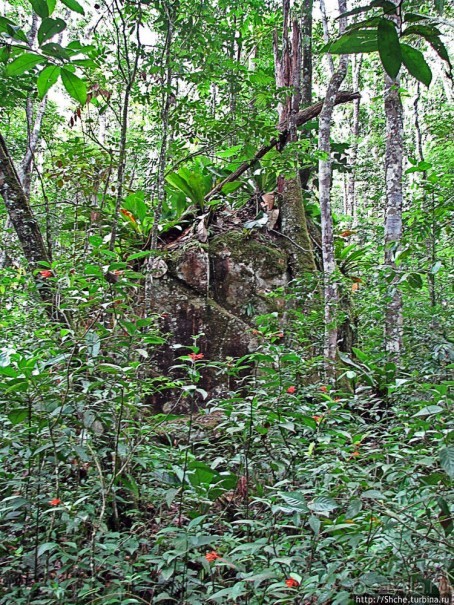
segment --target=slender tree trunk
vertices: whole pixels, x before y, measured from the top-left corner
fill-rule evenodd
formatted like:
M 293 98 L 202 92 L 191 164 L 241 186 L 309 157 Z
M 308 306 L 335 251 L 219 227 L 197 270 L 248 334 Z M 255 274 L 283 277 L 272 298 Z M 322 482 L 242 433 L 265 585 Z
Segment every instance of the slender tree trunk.
M 312 102 L 312 22 L 313 0 L 303 0 L 302 9 L 301 31 L 302 37 L 302 79 L 301 100 L 302 106 L 309 106 Z
M 328 21 L 327 17 L 325 4 L 324 0 L 319 0 L 321 14 L 322 16 L 323 38 L 326 45 L 329 41 L 330 37 L 329 34 Z M 331 54 L 327 54 L 327 58 L 329 71 L 331 76 L 333 75 L 334 71 L 334 62 Z
M 171 101 L 171 88 L 173 75 L 171 49 L 173 37 L 173 15 L 167 4 L 165 8 L 168 22 L 164 51 L 165 63 L 165 86 L 163 89 L 161 101 L 161 112 L 162 134 L 158 163 L 156 187 L 156 205 L 154 211 L 154 217 L 152 230 L 150 240 L 150 246 L 152 250 L 156 250 L 158 242 L 159 225 L 166 196 L 165 185 L 168 146 L 169 128 L 169 121 Z M 151 257 L 144 263 L 145 283 L 144 308 L 144 315 L 148 316 L 152 306 L 153 270 L 155 259 Z
M 335 273 L 336 269 L 334 247 L 333 223 L 331 209 L 330 198 L 332 171 L 330 155 L 331 151 L 330 141 L 331 123 L 336 96 L 342 83 L 346 76 L 349 56 L 341 55 L 337 69 L 332 76 L 326 93 L 324 105 L 319 117 L 319 149 L 325 156 L 319 163 L 319 197 L 321 213 L 323 270 L 324 276 L 324 309 L 325 331 L 324 345 L 325 371 L 327 380 L 334 383 L 335 377 L 335 364 L 337 349 L 338 330 L 336 322 L 337 309 L 339 301 L 339 296 Z M 342 18 L 339 22 L 339 34 L 344 33 L 346 26 L 346 19 Z M 339 0 L 339 10 L 341 14 L 346 11 L 346 0 Z
M 346 214 L 353 216 L 355 222 L 357 218 L 356 189 L 356 170 L 358 147 L 358 140 L 360 129 L 360 99 L 355 99 L 353 106 L 352 143 L 350 155 L 350 162 L 352 170 L 348 175 L 347 192 L 347 197 Z M 359 83 L 362 60 L 362 55 L 354 55 L 352 60 L 353 86 L 354 90 L 359 89 Z
M 428 257 L 432 268 L 436 262 L 437 257 L 436 250 L 436 232 L 435 228 L 436 224 L 435 215 L 435 201 L 434 194 L 432 191 L 431 196 L 430 208 L 431 232 L 426 242 Z M 416 139 L 416 146 L 418 153 L 419 160 L 424 163 L 425 159 L 423 149 L 423 142 L 420 124 L 419 109 L 420 96 L 421 90 L 420 84 L 418 81 L 414 103 L 414 116 Z M 428 275 L 429 297 L 432 308 L 436 306 L 436 275 L 429 270 Z M 426 191 L 423 184 L 423 199 L 424 207 L 428 207 Z M 424 182 L 427 177 L 427 172 L 423 171 L 422 176 Z
M 313 0 L 304 0 L 302 6 L 301 32 L 302 36 L 302 79 L 301 102 L 304 106 L 310 106 L 312 102 L 313 89 L 312 72 L 312 32 L 313 10 Z M 307 187 L 312 170 L 312 166 L 308 166 L 300 169 L 299 174 L 303 195 Z M 304 132 L 303 137 L 310 139 L 310 132 Z
M 398 278 L 396 270 L 395 256 L 401 241 L 402 225 L 403 186 L 402 182 L 403 164 L 403 109 L 399 91 L 399 78 L 393 79 L 385 74 L 385 83 L 384 100 L 386 123 L 385 178 L 386 194 L 385 231 L 384 237 L 385 251 L 385 267 L 394 275 L 388 293 L 388 302 L 385 315 L 385 347 L 389 359 L 398 362 L 402 347 L 402 332 L 403 326 L 402 303 L 402 294 L 398 287 Z M 400 17 L 392 17 L 393 21 L 400 25 Z M 398 0 L 393 0 L 394 4 L 398 5 Z
M 122 7 L 115 2 L 116 10 L 120 18 L 120 28 L 116 23 L 114 13 L 113 20 L 116 29 L 117 45 L 118 67 L 123 76 L 125 83 L 125 90 L 123 100 L 121 115 L 120 140 L 117 174 L 117 188 L 114 219 L 109 246 L 109 250 L 114 250 L 117 234 L 119 214 L 123 197 L 127 156 L 127 141 L 130 99 L 132 88 L 135 82 L 141 50 L 141 46 L 139 30 L 141 23 L 141 18 L 137 19 L 135 29 L 137 46 L 132 61 L 129 58 L 130 47 L 129 38 L 129 28 L 122 11 Z M 122 61 L 120 49 L 123 46 L 124 57 L 126 61 L 126 69 L 122 67 Z

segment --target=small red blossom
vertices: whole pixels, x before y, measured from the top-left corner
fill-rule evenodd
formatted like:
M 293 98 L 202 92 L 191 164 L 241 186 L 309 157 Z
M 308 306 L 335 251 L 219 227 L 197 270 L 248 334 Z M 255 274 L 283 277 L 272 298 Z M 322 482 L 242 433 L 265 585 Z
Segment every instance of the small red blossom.
M 287 393 L 292 394 L 294 394 L 296 391 L 296 387 L 294 386 L 290 386 L 289 388 L 288 386 Z
M 46 279 L 53 276 L 53 274 L 51 270 L 40 270 L 39 273 L 43 279 Z
M 59 506 L 57 505 L 61 504 L 61 499 L 57 498 L 53 498 L 53 499 L 49 501 L 49 505 L 54 506 Z
M 216 551 L 213 551 L 206 553 L 205 557 L 208 562 L 213 562 L 216 560 L 221 558 Z
M 284 334 L 285 333 L 281 332 L 276 335 L 280 338 L 284 338 Z
M 328 391 L 328 387 L 323 385 L 324 386 L 320 386 L 320 391 L 322 392 L 326 392 Z
M 292 588 L 296 588 L 299 586 L 299 582 L 293 578 L 288 578 L 285 580 L 285 584 L 289 587 Z
M 318 423 L 321 422 L 322 418 L 323 420 L 323 415 L 315 415 L 311 417 Z
M 193 361 L 200 360 L 204 358 L 204 354 L 200 353 L 199 354 L 193 353 L 191 353 L 187 356 Z

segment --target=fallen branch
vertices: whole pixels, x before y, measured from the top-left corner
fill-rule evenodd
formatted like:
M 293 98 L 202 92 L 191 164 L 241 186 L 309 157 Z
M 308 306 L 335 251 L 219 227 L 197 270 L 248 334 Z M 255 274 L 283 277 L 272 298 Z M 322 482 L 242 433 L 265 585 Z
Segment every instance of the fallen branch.
M 253 158 L 242 163 L 237 170 L 232 173 L 210 191 L 205 197 L 205 201 L 210 200 L 215 195 L 220 192 L 227 183 L 234 181 L 251 167 L 271 150 L 279 144 L 280 150 L 285 146 L 290 131 L 286 129 L 277 137 L 273 138 L 270 142 L 259 149 Z M 324 101 L 321 101 L 299 112 L 294 119 L 296 126 L 300 126 L 317 117 L 322 109 Z M 360 98 L 359 92 L 350 92 L 342 91 L 337 94 L 335 101 L 335 105 L 346 103 Z

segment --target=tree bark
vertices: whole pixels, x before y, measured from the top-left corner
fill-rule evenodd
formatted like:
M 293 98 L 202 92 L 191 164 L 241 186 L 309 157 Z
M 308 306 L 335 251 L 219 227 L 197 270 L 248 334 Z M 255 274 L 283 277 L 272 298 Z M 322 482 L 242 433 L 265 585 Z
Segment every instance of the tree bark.
M 436 226 L 434 194 L 432 190 L 430 208 L 431 232 L 426 242 L 428 258 L 432 267 L 436 262 L 437 257 L 436 244 L 436 235 L 435 224 Z M 420 123 L 419 111 L 420 93 L 421 89 L 420 84 L 418 81 L 414 103 L 414 116 L 416 140 L 416 146 L 418 153 L 419 160 L 424 163 L 425 159 L 423 149 L 423 141 Z M 432 307 L 435 307 L 437 302 L 436 291 L 436 278 L 435 274 L 429 271 L 427 276 L 428 282 L 430 303 Z M 425 189 L 422 185 L 424 205 L 427 208 L 427 197 Z M 423 170 L 422 177 L 424 182 L 427 177 L 427 172 Z
M 302 76 L 301 99 L 302 106 L 309 106 L 312 102 L 312 20 L 313 0 L 303 0 L 302 9 L 302 22 L 301 26 L 302 42 Z
M 50 264 L 50 258 L 37 221 L 30 206 L 13 163 L 8 151 L 3 137 L 0 133 L 0 194 L 4 200 L 9 218 L 15 230 L 27 261 L 37 284 L 40 297 L 46 304 L 46 311 L 52 319 L 63 320 L 52 308 L 52 294 L 51 289 L 39 273 L 35 273 L 42 262 Z
M 346 214 L 351 215 L 356 222 L 357 218 L 356 191 L 356 170 L 358 147 L 358 140 L 360 129 L 360 98 L 353 101 L 353 113 L 352 136 L 353 139 L 351 148 L 350 157 L 351 171 L 348 176 L 347 189 L 347 199 Z M 354 89 L 359 89 L 359 81 L 362 62 L 362 55 L 354 55 L 352 68 L 353 74 L 353 85 Z
M 328 381 L 335 382 L 335 362 L 336 358 L 338 333 L 337 324 L 337 310 L 339 302 L 339 296 L 335 273 L 336 267 L 334 249 L 334 243 L 333 224 L 330 200 L 332 170 L 330 157 L 331 149 L 330 143 L 331 121 L 337 93 L 346 76 L 349 56 L 341 55 L 337 69 L 332 76 L 326 93 L 325 100 L 319 119 L 319 149 L 326 157 L 319 160 L 319 198 L 321 213 L 323 270 L 324 284 L 324 311 L 325 331 L 324 346 L 325 372 Z M 339 34 L 342 35 L 346 27 L 346 17 L 339 20 Z M 346 11 L 346 0 L 339 0 L 339 11 L 342 15 Z
M 396 363 L 399 359 L 402 347 L 402 332 L 403 326 L 402 303 L 402 295 L 398 287 L 398 280 L 395 256 L 400 244 L 402 233 L 402 215 L 403 193 L 402 177 L 403 169 L 403 109 L 399 91 L 399 78 L 393 79 L 386 74 L 384 98 L 386 125 L 385 175 L 386 195 L 385 226 L 384 242 L 385 246 L 384 256 L 385 266 L 393 276 L 388 293 L 388 302 L 385 315 L 385 348 L 389 359 Z M 399 17 L 390 17 L 399 26 Z M 393 0 L 394 4 L 398 4 L 398 0 Z
M 129 29 L 121 8 L 116 2 L 114 4 L 120 18 L 121 30 L 116 23 L 114 14 L 113 21 L 116 27 L 118 67 L 123 76 L 125 83 L 125 90 L 123 100 L 121 115 L 120 141 L 117 174 L 117 189 L 114 220 L 109 247 L 110 251 L 114 250 L 117 234 L 119 213 L 123 198 L 123 194 L 127 156 L 127 139 L 128 131 L 129 109 L 131 93 L 136 77 L 141 49 L 139 30 L 141 24 L 138 18 L 135 28 L 137 47 L 131 64 L 129 57 L 130 46 L 128 38 Z M 123 44 L 124 56 L 126 60 L 126 71 L 122 66 L 121 54 L 120 52 L 121 44 Z
M 329 33 L 328 22 L 324 0 L 319 0 L 320 8 L 322 19 L 323 35 L 324 43 L 327 44 L 330 38 Z M 330 75 L 332 76 L 334 72 L 334 63 L 332 55 L 328 53 L 327 56 L 328 66 Z

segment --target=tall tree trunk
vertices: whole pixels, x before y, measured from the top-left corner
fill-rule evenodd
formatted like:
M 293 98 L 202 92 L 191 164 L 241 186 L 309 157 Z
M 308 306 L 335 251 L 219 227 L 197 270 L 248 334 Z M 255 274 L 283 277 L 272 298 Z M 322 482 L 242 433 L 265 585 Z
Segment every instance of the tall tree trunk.
M 428 256 L 432 268 L 435 265 L 437 256 L 436 251 L 436 232 L 435 228 L 436 224 L 435 213 L 435 198 L 433 190 L 431 194 L 430 211 L 431 231 L 426 243 Z M 414 103 L 414 116 L 416 140 L 416 146 L 418 153 L 419 160 L 424 163 L 425 159 L 423 149 L 423 142 L 421 129 L 420 125 L 419 108 L 421 89 L 420 83 L 418 81 Z M 428 275 L 429 297 L 432 308 L 436 306 L 436 275 L 429 270 Z M 428 207 L 427 200 L 427 193 L 423 184 L 422 188 L 423 192 L 423 199 L 424 207 Z M 427 172 L 423 171 L 422 176 L 424 182 L 427 177 Z
M 117 234 L 119 214 L 123 197 L 127 156 L 127 140 L 130 99 L 133 85 L 135 83 L 141 51 L 140 33 L 141 17 L 140 13 L 135 25 L 136 47 L 132 60 L 128 57 L 130 52 L 129 31 L 130 25 L 126 22 L 122 7 L 115 1 L 115 9 L 120 19 L 120 25 L 117 25 L 115 11 L 113 17 L 117 41 L 117 51 L 118 67 L 123 77 L 125 84 L 125 90 L 123 99 L 121 115 L 120 138 L 119 152 L 117 174 L 117 187 L 114 220 L 109 247 L 110 250 L 114 250 Z M 126 65 L 123 67 L 121 52 L 122 47 Z
M 309 106 L 312 102 L 312 22 L 313 0 L 303 0 L 302 9 L 301 29 L 302 41 L 302 79 L 301 102 L 303 106 Z
M 45 278 L 36 270 L 40 268 L 40 263 L 50 263 L 50 258 L 40 228 L 31 208 L 27 197 L 24 191 L 2 135 L 0 133 L 0 195 L 3 197 L 9 218 L 16 232 L 27 262 L 32 272 L 41 298 L 45 305 L 46 311 L 50 319 L 69 324 L 69 320 L 53 307 L 52 291 Z
M 328 21 L 327 17 L 325 4 L 324 0 L 319 0 L 321 14 L 322 16 L 323 38 L 326 45 L 328 43 L 330 38 L 329 34 Z M 331 56 L 328 52 L 327 56 L 328 66 L 331 77 L 334 72 L 334 63 L 332 55 Z
M 279 119 L 279 129 L 283 138 L 283 143 L 297 141 L 298 137 L 297 129 L 300 103 L 302 96 L 301 92 L 302 60 L 302 37 L 300 25 L 297 19 L 292 16 L 291 4 L 290 0 L 283 0 L 283 29 L 280 49 L 276 31 L 274 37 L 274 48 L 276 84 L 278 88 L 291 87 L 292 91 L 278 107 Z M 315 261 L 311 241 L 308 233 L 307 224 L 302 197 L 300 177 L 298 173 L 293 178 L 278 177 L 277 189 L 280 197 L 281 233 L 295 244 L 291 249 L 291 260 L 290 267 L 295 277 L 301 276 L 306 272 L 315 270 Z M 283 145 L 278 143 L 277 148 L 281 150 Z M 310 72 L 306 64 L 306 76 Z
M 388 302 L 385 315 L 385 347 L 389 359 L 398 362 L 402 347 L 402 332 L 403 326 L 402 303 L 402 294 L 398 287 L 398 279 L 395 258 L 402 236 L 402 215 L 403 193 L 402 175 L 403 171 L 403 109 L 399 91 L 399 78 L 393 79 L 386 74 L 385 81 L 384 101 L 386 122 L 385 180 L 386 190 L 385 231 L 384 237 L 385 251 L 384 258 L 385 266 L 394 276 L 391 282 L 388 294 Z M 391 18 L 400 26 L 400 20 L 397 16 Z M 398 0 L 393 0 L 394 4 L 399 4 Z
M 304 106 L 310 106 L 312 102 L 313 89 L 312 72 L 312 32 L 313 10 L 313 0 L 304 0 L 302 6 L 301 32 L 302 36 L 302 79 L 301 102 Z M 307 187 L 312 170 L 312 166 L 303 167 L 299 172 L 301 186 L 303 194 Z M 310 139 L 310 132 L 304 132 L 303 137 Z
M 173 22 L 174 16 L 169 6 L 165 5 L 165 9 L 167 18 L 167 31 L 164 49 L 165 69 L 165 87 L 163 88 L 161 100 L 161 115 L 162 133 L 161 144 L 159 154 L 156 187 L 156 205 L 154 211 L 154 218 L 150 241 L 151 250 L 155 250 L 158 244 L 159 222 L 161 218 L 163 206 L 166 198 L 165 183 L 165 178 L 167 161 L 169 128 L 169 122 L 172 90 L 171 89 L 173 75 L 172 66 L 172 55 L 171 50 L 174 31 L 174 26 Z M 155 259 L 151 257 L 144 263 L 145 283 L 144 308 L 144 315 L 148 316 L 152 307 L 153 272 Z
M 39 142 L 43 117 L 44 117 L 47 103 L 47 95 L 41 100 L 34 116 L 34 97 L 28 96 L 26 102 L 27 141 L 26 146 L 26 152 L 19 169 L 18 174 L 26 197 L 29 198 L 30 194 L 33 164 L 36 150 Z M 5 222 L 4 229 L 4 237 L 1 243 L 0 256 L 0 270 L 12 262 L 8 254 L 8 249 L 11 242 L 11 235 L 10 230 L 13 226 L 11 220 L 8 216 Z M 31 27 L 28 36 L 28 45 L 30 49 L 33 49 L 38 29 L 39 17 L 33 12 Z
M 357 218 L 356 189 L 356 170 L 358 146 L 358 140 L 360 129 L 360 99 L 355 99 L 353 106 L 352 143 L 350 155 L 350 159 L 351 171 L 348 176 L 347 189 L 347 195 L 346 214 L 353 216 L 355 222 Z M 352 61 L 353 89 L 359 89 L 359 83 L 362 60 L 362 55 L 354 55 Z
M 349 56 L 341 55 L 337 69 L 332 76 L 326 93 L 324 105 L 319 117 L 319 149 L 325 156 L 319 163 L 319 197 L 321 213 L 323 270 L 324 282 L 324 310 L 325 332 L 324 344 L 325 372 L 328 381 L 335 382 L 335 364 L 337 349 L 338 330 L 337 325 L 337 311 L 339 300 L 339 296 L 335 273 L 336 267 L 335 261 L 334 246 L 333 224 L 330 200 L 332 170 L 330 157 L 331 149 L 330 142 L 331 122 L 336 96 L 342 83 L 346 76 Z M 346 18 L 341 18 L 339 22 L 339 34 L 342 35 L 346 27 Z M 346 0 L 339 0 L 339 10 L 341 14 L 346 12 Z

